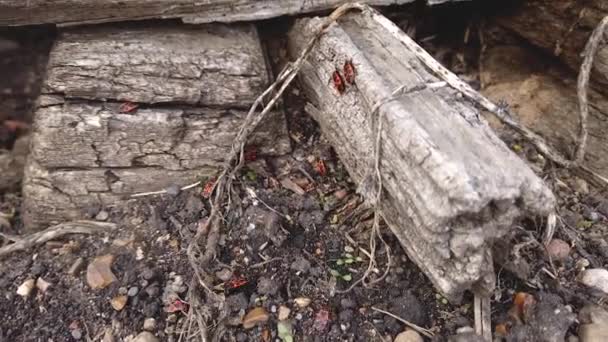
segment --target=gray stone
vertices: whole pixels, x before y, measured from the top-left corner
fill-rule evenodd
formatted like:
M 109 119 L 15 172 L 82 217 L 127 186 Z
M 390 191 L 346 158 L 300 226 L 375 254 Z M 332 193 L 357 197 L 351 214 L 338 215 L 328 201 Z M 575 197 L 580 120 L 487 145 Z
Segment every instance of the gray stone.
M 72 337 L 76 340 L 80 340 L 82 337 L 82 330 L 80 329 L 75 329 L 71 331 L 71 333 Z
M 100 210 L 95 217 L 96 220 L 101 221 L 106 221 L 109 217 L 109 213 L 107 211 L 103 210 Z
M 137 295 L 139 292 L 139 291 L 138 287 L 134 287 L 136 286 L 129 288 L 127 294 L 129 297 L 133 297 Z
M 143 328 L 144 330 L 149 331 L 154 331 L 156 328 L 156 319 L 154 318 L 146 318 L 144 321 Z

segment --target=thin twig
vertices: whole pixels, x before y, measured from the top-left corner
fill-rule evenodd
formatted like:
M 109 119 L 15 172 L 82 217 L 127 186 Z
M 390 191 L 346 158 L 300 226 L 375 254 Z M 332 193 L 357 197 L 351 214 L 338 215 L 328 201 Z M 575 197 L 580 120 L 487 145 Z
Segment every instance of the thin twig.
M 580 114 L 579 125 L 579 138 L 574 160 L 581 165 L 584 160 L 585 150 L 588 137 L 587 124 L 589 112 L 588 95 L 588 85 L 594 58 L 597 53 L 598 48 L 603 38 L 604 33 L 608 25 L 608 16 L 605 16 L 600 22 L 592 33 L 586 44 L 583 54 L 585 56 L 580 68 L 577 85 L 577 92 L 579 103 Z
M 318 29 L 316 34 L 309 41 L 295 62 L 286 65 L 277 78 L 261 95 L 257 97 L 247 114 L 236 136 L 233 141 L 232 148 L 224 168 L 215 182 L 211 204 L 211 212 L 205 224 L 199 227 L 194 238 L 189 245 L 187 251 L 188 258 L 195 274 L 196 283 L 204 288 L 209 299 L 216 301 L 220 309 L 218 323 L 215 328 L 213 341 L 219 341 L 223 332 L 223 324 L 222 319 L 226 314 L 223 302 L 210 288 L 206 282 L 206 270 L 210 261 L 215 257 L 216 250 L 219 239 L 222 212 L 229 212 L 232 208 L 233 203 L 231 199 L 232 183 L 237 173 L 244 164 L 244 148 L 248 137 L 273 107 L 296 76 L 315 44 L 328 27 L 335 21 L 350 10 L 358 7 L 353 4 L 345 4 L 336 9 L 331 14 Z M 201 332 L 201 340 L 206 341 L 207 324 L 197 319 Z M 200 245 L 206 234 L 204 253 L 201 249 Z M 196 296 L 191 287 L 189 295 Z M 266 97 L 272 94 L 271 99 L 266 102 Z M 262 107 L 262 111 L 258 113 L 258 107 Z M 195 187 L 196 183 L 189 186 Z M 191 309 L 195 310 L 194 304 Z M 199 319 L 199 315 L 194 315 Z
M 50 227 L 45 230 L 21 237 L 14 243 L 1 248 L 0 249 L 0 258 L 17 251 L 21 251 L 35 246 L 60 237 L 69 234 L 91 234 L 107 232 L 116 228 L 116 224 L 112 223 L 92 221 L 86 221 L 73 221 L 60 224 Z
M 372 306 L 371 309 L 389 316 L 403 323 L 410 328 L 425 336 L 429 338 L 433 338 L 434 336 L 433 332 L 427 329 L 421 327 L 402 318 L 392 313 Z

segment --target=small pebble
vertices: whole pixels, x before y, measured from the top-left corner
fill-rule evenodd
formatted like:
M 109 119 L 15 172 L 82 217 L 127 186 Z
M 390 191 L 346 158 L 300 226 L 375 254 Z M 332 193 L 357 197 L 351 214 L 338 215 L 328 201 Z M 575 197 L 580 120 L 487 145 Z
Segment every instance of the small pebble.
M 149 331 L 154 331 L 156 328 L 156 320 L 153 318 L 146 318 L 144 321 L 143 328 L 144 330 Z
M 136 250 L 136 260 L 138 260 L 139 261 L 144 259 L 144 254 L 143 250 L 139 245 Z
M 608 270 L 599 268 L 594 269 L 588 269 L 582 272 L 580 276 L 579 281 L 583 284 L 587 286 L 601 291 L 606 294 L 608 294 Z
M 150 281 L 156 278 L 157 275 L 154 269 L 146 267 L 142 272 L 141 274 L 142 278 L 148 281 Z
M 297 306 L 301 308 L 304 308 L 311 304 L 311 300 L 310 298 L 302 297 L 297 297 L 299 298 L 295 298 L 294 301 Z
M 95 219 L 98 221 L 106 221 L 109 217 L 109 213 L 107 211 L 103 210 L 99 211 L 95 217 Z
M 283 305 L 281 305 L 278 310 L 278 317 L 279 321 L 282 321 L 288 319 L 291 311 L 289 308 Z
M 110 303 L 113 309 L 117 311 L 121 311 L 126 305 L 128 298 L 127 296 L 121 295 L 119 296 L 117 296 L 111 299 Z
M 33 279 L 28 279 L 20 285 L 17 289 L 16 293 L 21 296 L 25 298 L 29 296 L 34 288 L 35 286 L 35 280 Z
M 127 295 L 130 297 L 133 297 L 137 295 L 139 291 L 138 287 L 134 287 L 136 286 L 129 288 L 128 293 L 127 291 Z
M 36 286 L 41 293 L 46 293 L 51 284 L 43 279 L 44 278 L 39 277 L 36 281 Z
M 561 261 L 565 260 L 569 255 L 571 250 L 570 245 L 566 242 L 562 240 L 558 239 L 552 239 L 547 246 L 547 252 L 549 256 L 550 256 L 552 260 Z
M 153 298 L 159 295 L 160 291 L 160 289 L 158 285 L 154 284 L 145 288 L 145 291 L 147 295 L 151 298 Z
M 76 340 L 80 340 L 82 337 L 82 331 L 79 329 L 75 329 L 71 331 L 71 333 L 72 337 Z

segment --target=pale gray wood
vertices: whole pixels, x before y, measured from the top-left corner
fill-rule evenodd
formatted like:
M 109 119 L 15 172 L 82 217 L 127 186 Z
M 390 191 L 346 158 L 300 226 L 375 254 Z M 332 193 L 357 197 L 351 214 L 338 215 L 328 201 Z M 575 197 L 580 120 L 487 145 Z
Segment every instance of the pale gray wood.
M 36 132 L 33 138 L 31 155 L 41 166 L 50 169 L 111 167 L 109 168 L 140 167 L 154 167 L 170 170 L 195 170 L 199 168 L 212 166 L 219 167 L 230 150 L 234 136 L 237 131 L 246 112 L 242 110 L 226 108 L 161 108 L 153 107 L 139 110 L 135 113 L 125 114 L 120 113 L 116 104 L 66 102 L 39 108 L 36 113 Z M 280 154 L 290 150 L 282 115 L 278 112 L 274 112 L 250 139 L 251 144 L 260 146 L 259 152 L 265 154 Z
M 148 103 L 181 103 L 211 106 L 224 106 L 248 107 L 270 82 L 256 28 L 250 24 L 192 26 L 169 24 L 112 24 L 99 27 L 87 27 L 63 31 L 51 52 L 47 70 L 47 78 L 43 87 L 43 93 L 60 93 L 68 97 L 95 99 L 125 100 Z
M 23 185 L 23 219 L 27 229 L 36 230 L 51 224 L 84 218 L 94 209 L 121 205 L 131 194 L 163 190 L 172 185 L 184 186 L 217 173 L 231 150 L 234 137 L 254 100 L 270 83 L 269 73 L 255 28 L 251 25 L 233 25 L 213 24 L 195 27 L 185 25 L 165 24 L 151 26 L 139 25 L 91 27 L 65 31 L 52 49 L 47 75 L 36 108 L 30 155 L 26 168 Z M 260 154 L 276 155 L 290 152 L 290 145 L 283 113 L 278 109 L 262 122 L 249 141 Z M 140 108 L 130 113 L 120 113 L 120 107 L 124 100 L 139 102 Z
M 66 25 L 160 18 L 182 18 L 185 22 L 198 23 L 246 21 L 260 20 L 285 15 L 292 15 L 330 9 L 342 4 L 344 0 L 206 0 L 202 1 L 182 0 L 126 0 L 122 1 L 104 0 L 0 0 L 0 25 L 25 25 L 51 23 Z M 362 0 L 361 2 L 373 5 L 389 5 L 409 3 L 414 0 Z M 451 0 L 430 0 L 429 3 L 441 3 Z
M 383 216 L 410 256 L 429 277 L 439 290 L 451 299 L 458 300 L 464 291 L 472 288 L 487 293 L 493 289 L 495 281 L 491 252 L 492 242 L 507 233 L 515 220 L 525 215 L 546 215 L 553 209 L 555 198 L 539 177 L 496 136 L 474 107 L 449 88 L 445 87 L 412 92 L 387 103 L 378 109 L 383 121 L 381 170 L 384 189 L 381 207 Z M 371 108 L 401 86 L 412 87 L 440 80 L 431 75 L 418 59 L 414 51 L 409 50 L 385 29 L 364 14 L 350 14 L 325 33 L 301 71 L 300 80 L 315 109 L 310 111 L 367 199 L 374 197 L 373 147 L 375 138 L 371 133 L 375 118 L 370 117 Z M 302 19 L 289 31 L 289 46 L 292 56 L 297 55 L 321 21 Z M 340 95 L 328 80 L 335 69 L 341 70 L 345 61 L 351 59 L 357 70 L 356 83 Z
M 582 55 L 587 41 L 590 35 L 602 18 L 608 15 L 608 2 L 604 0 L 579 1 L 575 0 L 534 0 L 523 2 L 512 11 L 505 12 L 496 19 L 499 24 L 517 33 L 535 45 L 558 57 L 578 73 L 583 59 Z M 602 44 L 598 50 L 595 60 L 591 80 L 597 90 L 608 96 L 608 44 Z

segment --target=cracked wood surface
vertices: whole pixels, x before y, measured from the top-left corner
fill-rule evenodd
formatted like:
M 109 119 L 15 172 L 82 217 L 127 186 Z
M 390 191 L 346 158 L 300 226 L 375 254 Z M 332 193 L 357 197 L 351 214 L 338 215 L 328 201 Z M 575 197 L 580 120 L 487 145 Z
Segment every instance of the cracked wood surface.
M 184 186 L 204 177 L 214 175 L 223 163 L 248 108 L 270 82 L 269 73 L 255 28 L 251 25 L 233 25 L 213 24 L 197 27 L 169 24 L 153 25 L 130 24 L 118 27 L 94 27 L 63 32 L 52 51 L 42 95 L 38 98 L 33 130 L 30 156 L 25 170 L 23 216 L 27 229 L 35 230 L 50 224 L 85 218 L 91 210 L 119 205 L 134 193 L 162 190 L 172 185 Z M 279 109 L 270 115 L 254 133 L 250 140 L 260 154 L 278 155 L 289 152 L 290 145 L 283 113 Z M 140 108 L 131 113 L 120 113 L 120 106 L 124 100 L 139 102 Z
M 183 22 L 197 23 L 247 21 L 266 19 L 286 15 L 292 15 L 330 9 L 339 6 L 344 0 L 207 0 L 203 1 L 181 0 L 126 0 L 122 1 L 104 0 L 0 0 L 0 25 L 27 25 L 49 23 L 53 23 L 61 25 L 72 25 L 90 23 L 139 20 L 155 18 L 182 18 Z M 380 6 L 410 3 L 414 0 L 361 0 L 361 2 Z M 438 4 L 454 0 L 426 0 L 430 4 Z
M 583 59 L 582 53 L 589 37 L 598 24 L 608 13 L 608 2 L 604 0 L 577 1 L 573 0 L 533 0 L 523 2 L 512 10 L 497 18 L 499 24 L 515 32 L 533 44 L 542 48 L 556 56 L 578 73 Z M 596 90 L 608 96 L 608 44 L 602 44 L 598 50 L 594 63 L 591 80 Z M 608 41 L 607 36 L 604 41 Z
M 525 215 L 546 215 L 553 209 L 555 198 L 539 177 L 496 136 L 474 107 L 451 89 L 445 87 L 411 92 L 389 102 L 378 108 L 383 120 L 381 170 L 383 184 L 382 215 L 409 255 L 444 295 L 456 300 L 468 289 L 492 291 L 495 281 L 491 251 L 492 242 L 507 233 L 515 220 Z M 323 36 L 300 72 L 300 80 L 312 104 L 309 109 L 367 199 L 374 198 L 373 148 L 375 137 L 372 129 L 375 119 L 370 117 L 370 110 L 378 102 L 387 99 L 398 86 L 412 87 L 439 81 L 417 58 L 414 51 L 410 51 L 385 29 L 364 14 L 349 14 L 337 24 L 333 24 Z M 294 57 L 316 30 L 321 20 L 300 19 L 289 33 L 290 52 Z M 344 62 L 351 59 L 357 71 L 356 85 L 349 87 L 341 96 L 328 81 L 333 71 L 341 70 Z
M 247 108 L 264 89 L 269 82 L 269 77 L 256 29 L 253 25 L 228 25 L 219 24 L 200 26 L 134 23 L 106 25 L 65 30 L 60 36 L 51 52 L 47 70 L 47 76 L 42 93 L 60 93 L 70 98 L 125 100 L 150 104 L 161 103 L 179 103 L 208 106 L 229 106 Z

